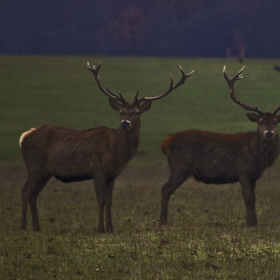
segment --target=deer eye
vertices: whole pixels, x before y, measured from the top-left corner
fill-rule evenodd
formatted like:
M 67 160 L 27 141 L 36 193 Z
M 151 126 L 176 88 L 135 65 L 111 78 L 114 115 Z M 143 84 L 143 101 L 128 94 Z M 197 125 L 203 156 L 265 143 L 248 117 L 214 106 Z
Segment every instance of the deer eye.
M 135 115 L 139 115 L 140 113 L 140 111 L 138 110 L 136 110 L 134 111 Z
M 259 120 L 259 124 L 262 124 L 260 125 L 264 124 L 264 122 L 262 118 L 260 119 Z
M 124 114 L 124 110 L 120 110 L 120 115 Z

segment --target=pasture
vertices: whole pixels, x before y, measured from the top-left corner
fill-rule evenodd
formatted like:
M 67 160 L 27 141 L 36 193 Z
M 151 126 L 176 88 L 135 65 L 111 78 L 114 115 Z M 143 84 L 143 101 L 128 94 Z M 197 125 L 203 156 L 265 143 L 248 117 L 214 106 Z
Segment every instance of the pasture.
M 245 208 L 239 184 L 217 185 L 205 185 L 190 178 L 175 192 L 169 203 L 168 226 L 158 227 L 161 186 L 166 182 L 169 173 L 165 156 L 160 153 L 160 143 L 167 134 L 191 128 L 232 133 L 256 129 L 256 125 L 248 120 L 245 111 L 230 99 L 229 90 L 222 73 L 223 66 L 227 65 L 227 73 L 231 78 L 245 64 L 244 78 L 236 83 L 236 94 L 245 102 L 257 106 L 264 111 L 271 111 L 280 105 L 280 73 L 273 68 L 280 60 L 245 60 L 243 65 L 232 59 L 101 57 L 49 57 L 27 56 L 0 56 L 0 236 L 0 279 L 276 279 L 280 279 L 280 202 L 279 179 L 280 160 L 263 174 L 257 185 L 257 201 L 256 205 L 259 227 L 249 228 L 245 226 Z M 98 89 L 93 76 L 87 68 L 87 60 L 91 65 L 103 62 L 99 73 L 101 82 L 114 92 L 121 91 L 127 100 L 132 99 L 136 91 L 140 91 L 139 96 L 155 96 L 168 90 L 171 72 L 176 83 L 180 77 L 179 64 L 187 74 L 195 69 L 194 74 L 188 78 L 185 84 L 163 99 L 153 102 L 151 110 L 142 116 L 141 141 L 138 154 L 117 179 L 113 195 L 112 217 L 115 231 L 111 234 L 97 234 L 97 204 L 93 183 L 89 181 L 67 184 L 63 184 L 52 178 L 38 198 L 38 207 L 41 232 L 32 232 L 31 217 L 28 211 L 28 231 L 19 231 L 21 207 L 20 190 L 26 178 L 25 168 L 21 156 L 18 140 L 22 132 L 42 124 L 53 124 L 81 129 L 104 125 L 116 128 L 120 123 L 119 113 L 112 110 L 105 95 Z

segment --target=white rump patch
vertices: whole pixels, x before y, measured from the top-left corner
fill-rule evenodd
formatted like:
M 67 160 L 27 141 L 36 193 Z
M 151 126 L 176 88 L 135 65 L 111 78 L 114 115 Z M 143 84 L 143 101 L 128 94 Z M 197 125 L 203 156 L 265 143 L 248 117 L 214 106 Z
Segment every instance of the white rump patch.
M 22 134 L 19 140 L 19 142 L 20 148 L 23 140 L 26 136 L 27 135 L 29 134 L 37 128 L 31 128 L 31 129 L 23 133 Z

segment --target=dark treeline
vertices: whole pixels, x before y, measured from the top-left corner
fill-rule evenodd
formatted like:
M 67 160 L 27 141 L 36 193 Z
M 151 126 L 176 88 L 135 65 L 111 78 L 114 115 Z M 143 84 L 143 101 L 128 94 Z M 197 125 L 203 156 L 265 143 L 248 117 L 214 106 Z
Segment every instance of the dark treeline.
M 280 20 L 280 0 L 237 0 L 233 1 L 217 0 L 93 0 L 51 0 L 47 1 L 29 0 L 3 0 L 0 4 L 0 54 L 33 54 L 100 55 L 138 55 L 167 56 L 212 56 L 239 55 L 240 51 L 245 51 L 247 57 L 280 57 L 280 38 L 279 34 Z

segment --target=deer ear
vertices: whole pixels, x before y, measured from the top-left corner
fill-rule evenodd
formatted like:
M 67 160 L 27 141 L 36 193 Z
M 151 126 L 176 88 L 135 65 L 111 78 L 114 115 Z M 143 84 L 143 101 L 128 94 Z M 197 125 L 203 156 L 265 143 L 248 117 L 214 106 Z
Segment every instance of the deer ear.
M 146 101 L 140 105 L 140 109 L 142 113 L 149 110 L 151 107 L 152 101 Z
M 247 116 L 249 119 L 250 120 L 253 122 L 258 122 L 260 118 L 258 115 L 251 113 L 247 113 Z
M 109 98 L 109 102 L 111 106 L 114 110 L 116 110 L 120 111 L 123 107 L 121 103 L 120 103 L 116 100 Z

